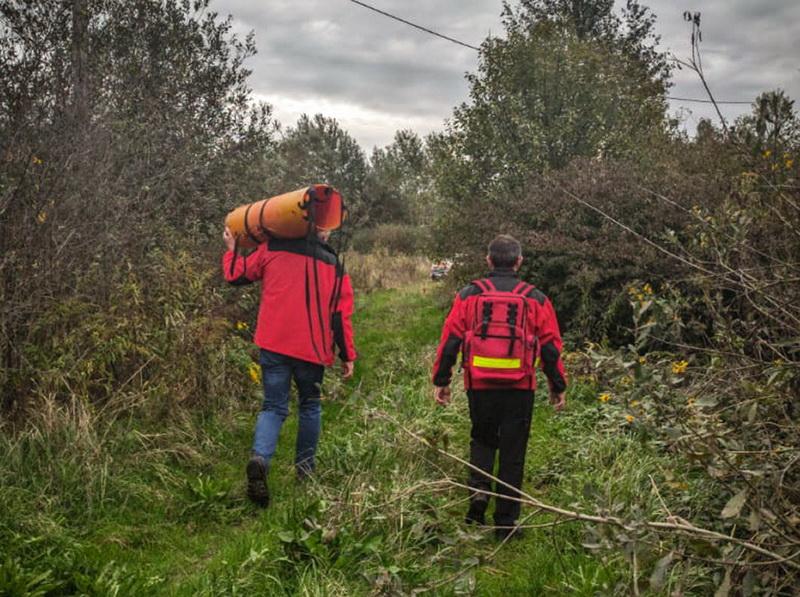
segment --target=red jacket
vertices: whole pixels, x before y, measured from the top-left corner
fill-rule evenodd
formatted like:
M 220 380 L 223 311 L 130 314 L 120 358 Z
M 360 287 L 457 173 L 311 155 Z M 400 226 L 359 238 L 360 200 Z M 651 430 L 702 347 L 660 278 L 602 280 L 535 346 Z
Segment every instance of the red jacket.
M 542 292 L 534 287 L 526 295 L 529 307 L 529 329 L 533 330 L 538 339 L 540 348 L 541 368 L 547 377 L 550 389 L 562 393 L 566 387 L 566 377 L 564 367 L 561 359 L 562 341 L 556 316 L 552 304 Z M 433 371 L 433 384 L 440 387 L 449 385 L 452 377 L 452 369 L 456 362 L 466 332 L 474 327 L 474 302 L 477 296 L 483 292 L 477 284 L 469 284 L 457 294 L 450 312 L 445 321 Z M 510 292 L 521 283 L 514 271 L 499 269 L 490 273 L 489 277 L 497 291 Z M 464 381 L 466 389 L 536 389 L 536 379 L 525 379 L 514 385 L 483 385 L 477 382 L 471 384 L 469 376 L 465 375 Z
M 258 281 L 262 283 L 260 304 L 254 342 L 261 348 L 299 359 L 328 366 L 334 363 L 334 346 L 338 348 L 342 361 L 352 361 L 356 358 L 351 319 L 353 311 L 353 292 L 349 276 L 344 273 L 332 248 L 316 240 L 296 239 L 270 239 L 246 257 L 236 256 L 230 250 L 223 255 L 222 264 L 225 279 L 234 286 Z

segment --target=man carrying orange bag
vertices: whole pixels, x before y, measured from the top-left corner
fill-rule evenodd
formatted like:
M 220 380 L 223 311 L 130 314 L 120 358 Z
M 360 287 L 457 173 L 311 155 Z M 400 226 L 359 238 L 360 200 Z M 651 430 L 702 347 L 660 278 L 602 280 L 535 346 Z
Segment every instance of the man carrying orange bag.
M 251 455 L 246 468 L 248 498 L 264 508 L 270 502 L 267 480 L 270 463 L 276 448 L 281 427 L 288 413 L 290 387 L 293 378 L 298 390 L 298 427 L 295 462 L 297 478 L 305 478 L 314 471 L 316 451 L 321 429 L 321 386 L 325 367 L 333 365 L 335 348 L 343 364 L 343 378 L 352 377 L 356 357 L 351 320 L 353 309 L 353 291 L 349 276 L 345 274 L 335 252 L 327 243 L 328 232 L 315 229 L 305 238 L 285 239 L 270 237 L 246 257 L 235 255 L 236 240 L 227 226 L 223 238 L 228 250 L 223 256 L 222 266 L 225 279 L 234 286 L 261 281 L 261 297 L 254 342 L 259 346 L 264 398 L 256 423 Z

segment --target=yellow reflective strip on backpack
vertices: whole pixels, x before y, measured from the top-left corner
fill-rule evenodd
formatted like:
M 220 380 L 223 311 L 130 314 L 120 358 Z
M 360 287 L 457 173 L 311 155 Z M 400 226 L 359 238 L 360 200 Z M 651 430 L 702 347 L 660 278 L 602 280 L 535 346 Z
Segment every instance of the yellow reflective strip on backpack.
M 477 367 L 500 369 L 519 369 L 521 366 L 521 361 L 517 358 L 498 358 L 484 357 L 475 355 L 472 359 L 472 366 Z

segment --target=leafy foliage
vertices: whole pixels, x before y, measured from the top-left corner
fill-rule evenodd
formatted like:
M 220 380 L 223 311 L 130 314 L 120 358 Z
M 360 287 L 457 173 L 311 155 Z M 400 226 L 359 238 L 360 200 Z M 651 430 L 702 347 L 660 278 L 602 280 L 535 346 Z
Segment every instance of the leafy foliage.
M 305 186 L 311 181 L 326 182 L 340 190 L 346 199 L 351 218 L 351 226 L 358 226 L 367 215 L 363 191 L 367 174 L 367 162 L 363 151 L 354 139 L 342 129 L 336 120 L 317 113 L 313 118 L 303 114 L 296 124 L 286 132 L 279 144 L 275 163 L 271 166 L 273 188 L 288 190 Z
M 42 370 L 83 368 L 90 378 L 102 370 L 105 391 L 110 391 L 109 376 L 122 383 L 127 367 L 120 359 L 135 363 L 139 342 L 127 340 L 111 347 L 104 340 L 118 341 L 110 330 L 64 329 L 91 308 L 96 319 L 143 294 L 155 301 L 140 300 L 134 312 L 158 313 L 147 309 L 165 300 L 149 292 L 165 288 L 159 277 L 165 254 L 155 248 L 167 245 L 171 251 L 198 252 L 210 231 L 218 235 L 218 219 L 235 197 L 248 196 L 264 184 L 256 177 L 273 148 L 274 127 L 268 106 L 249 107 L 244 60 L 255 51 L 251 38 L 241 40 L 232 34 L 232 22 L 208 10 L 208 2 L 78 2 L 54 7 L 48 2 L 3 3 L 3 28 L 0 37 L 0 181 L 0 301 L 0 353 L 3 367 L 1 381 L 4 410 L 23 409 L 27 398 L 50 390 L 40 384 Z M 81 363 L 93 338 L 104 348 L 88 349 L 89 363 Z M 64 332 L 72 335 L 74 342 L 54 343 Z M 65 103 L 71 86 L 85 89 Z M 103 396 L 93 381 L 92 398 Z M 73 83 L 71 76 L 80 70 L 83 79 Z M 83 36 L 75 29 L 83 22 Z
M 438 195 L 435 229 L 435 250 L 442 256 L 465 255 L 464 268 L 474 275 L 487 242 L 498 232 L 521 235 L 537 256 L 534 280 L 547 290 L 562 291 L 565 282 L 573 287 L 564 303 L 567 324 L 580 315 L 582 295 L 592 296 L 614 287 L 627 259 L 639 260 L 638 249 L 630 249 L 630 238 L 609 232 L 596 213 L 584 212 L 551 181 L 554 176 L 562 183 L 581 176 L 580 190 L 593 189 L 596 178 L 610 173 L 636 194 L 617 193 L 610 187 L 602 207 L 630 213 L 630 205 L 642 200 L 634 185 L 645 178 L 654 154 L 642 149 L 668 146 L 668 124 L 665 118 L 663 56 L 645 50 L 652 28 L 651 17 L 632 6 L 630 16 L 638 27 L 625 34 L 622 22 L 610 10 L 610 3 L 523 2 L 517 12 L 507 7 L 504 16 L 507 37 L 487 40 L 482 47 L 478 74 L 470 75 L 470 102 L 456 108 L 447 133 L 430 138 L 431 169 Z M 594 253 L 602 246 L 610 253 L 622 251 L 624 261 L 605 276 L 608 260 Z M 594 310 L 580 329 L 588 329 L 599 315 Z M 613 239 L 611 246 L 598 242 L 600 236 Z M 628 205 L 617 205 L 619 196 L 626 197 Z M 595 272 L 580 272 L 583 263 Z M 576 263 L 575 254 L 579 247 L 582 259 Z
M 375 225 L 394 223 L 419 223 L 423 207 L 420 203 L 429 180 L 426 170 L 427 158 L 423 141 L 412 131 L 397 131 L 392 143 L 383 149 L 374 148 L 370 161 L 370 168 L 365 191 L 368 201 L 368 223 Z

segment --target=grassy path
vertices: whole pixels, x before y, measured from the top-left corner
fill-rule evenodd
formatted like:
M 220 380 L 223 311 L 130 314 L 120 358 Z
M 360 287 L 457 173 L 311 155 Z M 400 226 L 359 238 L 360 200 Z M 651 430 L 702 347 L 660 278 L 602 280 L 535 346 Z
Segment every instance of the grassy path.
M 468 418 L 462 393 L 448 410 L 435 407 L 430 395 L 429 370 L 445 307 L 433 285 L 422 284 L 403 289 L 376 292 L 358 297 L 356 328 L 361 357 L 354 382 L 345 386 L 328 372 L 317 480 L 303 485 L 294 480 L 292 465 L 296 419 L 293 413 L 286 422 L 270 477 L 273 505 L 264 512 L 251 506 L 244 497 L 243 470 L 259 400 L 257 390 L 215 417 L 193 417 L 172 429 L 141 431 L 116 425 L 95 471 L 101 478 L 86 479 L 86 462 L 64 462 L 49 483 L 42 472 L 55 470 L 47 455 L 37 453 L 34 463 L 10 459 L 3 471 L 7 480 L 16 467 L 39 471 L 28 479 L 13 481 L 2 490 L 10 510 L 0 518 L 17 556 L 0 568 L 0 594 L 3 571 L 23 582 L 49 570 L 49 575 L 36 586 L 46 588 L 49 581 L 62 583 L 57 593 L 195 595 L 200 594 L 337 595 L 404 594 L 425 586 L 440 595 L 589 594 L 609 591 L 626 577 L 620 558 L 596 558 L 581 546 L 585 531 L 573 525 L 529 530 L 524 539 L 503 546 L 491 560 L 486 559 L 497 545 L 488 533 L 463 526 L 464 492 L 434 481 L 445 477 L 462 480 L 464 469 L 408 437 L 381 414 L 387 413 L 440 447 L 464 456 L 468 443 Z M 537 402 L 526 468 L 525 489 L 541 498 L 563 504 L 580 503 L 590 483 L 593 492 L 607 492 L 610 502 L 631 500 L 657 462 L 626 435 L 588 441 L 597 413 L 593 397 L 582 402 L 581 393 L 592 393 L 578 385 L 572 388 L 570 413 L 557 417 L 541 401 Z

